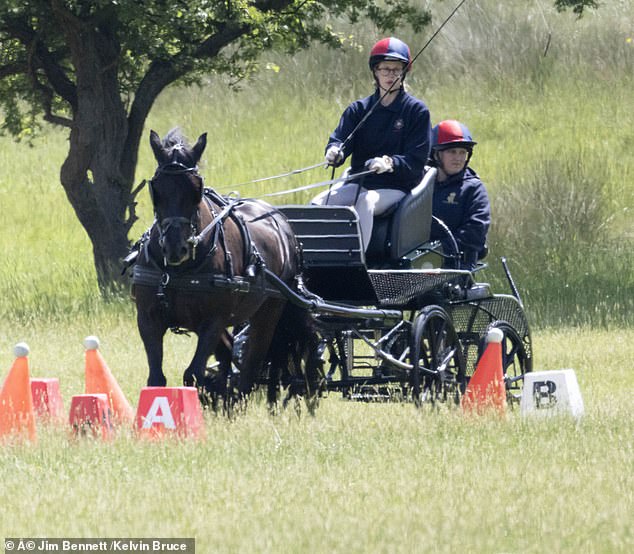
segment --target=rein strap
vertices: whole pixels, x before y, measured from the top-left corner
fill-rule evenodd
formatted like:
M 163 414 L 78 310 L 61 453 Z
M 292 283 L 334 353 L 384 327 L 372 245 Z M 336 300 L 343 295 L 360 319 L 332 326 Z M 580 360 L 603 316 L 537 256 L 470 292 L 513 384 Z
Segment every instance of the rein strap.
M 231 211 L 231 210 L 235 208 L 239 202 L 233 201 L 226 205 L 220 212 L 198 235 L 190 237 L 187 241 L 192 244 L 194 248 L 214 229 L 214 227 L 223 221 Z

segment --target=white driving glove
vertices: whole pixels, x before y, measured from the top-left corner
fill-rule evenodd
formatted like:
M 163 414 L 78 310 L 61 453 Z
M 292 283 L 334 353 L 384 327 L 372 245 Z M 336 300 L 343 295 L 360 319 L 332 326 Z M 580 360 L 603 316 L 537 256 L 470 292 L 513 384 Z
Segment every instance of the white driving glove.
M 393 171 L 393 161 L 391 157 L 387 156 L 380 157 L 376 157 L 366 161 L 365 165 L 369 170 L 379 174 Z
M 327 164 L 335 166 L 341 164 L 344 158 L 343 153 L 340 147 L 335 145 L 331 145 L 327 150 L 325 156 L 325 160 Z

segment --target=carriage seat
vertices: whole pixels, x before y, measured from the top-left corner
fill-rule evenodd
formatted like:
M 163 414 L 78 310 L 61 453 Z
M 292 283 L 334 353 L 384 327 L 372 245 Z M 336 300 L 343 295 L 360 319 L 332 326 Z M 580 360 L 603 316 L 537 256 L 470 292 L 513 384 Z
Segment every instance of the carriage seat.
M 423 244 L 428 242 L 430 238 L 432 219 L 432 208 L 433 192 L 437 169 L 433 167 L 426 167 L 425 173 L 420 183 L 395 206 L 375 218 L 370 243 L 366 251 L 366 260 L 369 267 L 378 266 L 384 266 L 403 267 L 403 257 L 414 251 Z

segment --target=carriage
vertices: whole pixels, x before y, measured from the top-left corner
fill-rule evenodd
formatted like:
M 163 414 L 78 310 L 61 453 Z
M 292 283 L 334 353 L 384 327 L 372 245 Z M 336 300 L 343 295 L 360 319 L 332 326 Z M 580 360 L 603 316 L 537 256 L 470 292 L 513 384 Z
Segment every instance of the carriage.
M 168 327 L 182 326 L 200 335 L 196 353 L 184 376 L 184 382 L 226 397 L 237 379 L 244 395 L 258 385 L 268 387 L 270 402 L 275 400 L 279 386 L 287 388 L 290 397 L 302 394 L 314 400 L 324 393 L 338 391 L 347 399 L 368 401 L 409 400 L 419 405 L 426 401 L 459 400 L 483 352 L 488 331 L 496 327 L 503 332 L 502 363 L 508 401 L 519 401 L 525 373 L 532 370 L 531 334 L 522 302 L 504 259 L 503 263 L 511 294 L 493 293 L 489 285 L 476 279 L 485 265 L 482 261 L 474 271 L 458 269 L 459 252 L 450 231 L 432 215 L 432 198 L 436 169 L 428 168 L 420 184 L 391 210 L 376 219 L 369 247 L 363 250 L 356 211 L 338 206 L 290 205 L 262 208 L 261 203 L 225 197 L 203 187 L 196 165 L 204 146 L 203 136 L 190 152 L 194 159 L 182 160 L 182 149 L 165 148 L 154 135 L 152 143 L 159 166 L 150 188 L 158 220 L 137 251 L 145 253 L 134 266 L 133 281 L 136 288 L 139 328 L 147 350 L 150 369 L 148 384 L 165 385 L 162 369 L 162 335 Z M 299 254 L 296 262 L 270 258 L 271 244 L 257 244 L 255 225 L 274 219 L 271 229 L 284 232 Z M 284 314 L 279 306 L 292 306 L 310 324 L 311 340 L 292 345 L 276 339 Z M 169 264 L 165 245 L 171 242 L 182 260 Z M 230 302 L 219 323 L 206 313 Z M 443 240 L 430 241 L 432 224 L 445 232 Z M 196 248 L 203 239 L 209 241 L 204 255 L 196 260 Z M 168 192 L 182 195 L 179 201 L 167 202 Z M 203 366 L 212 353 L 216 354 L 217 363 Z M 232 235 L 238 239 L 230 256 L 229 240 Z M 260 369 L 248 375 L 247 369 L 257 365 Z M 211 263 L 221 251 L 225 259 Z M 181 308 L 184 301 L 191 302 L 187 312 Z M 201 211 L 208 211 L 206 224 L 201 218 Z M 192 208 L 182 208 L 192 196 Z M 247 213 L 237 213 L 247 205 Z M 159 201 L 171 205 L 158 207 Z M 164 265 L 156 257 L 164 256 Z
M 356 213 L 352 208 L 331 206 L 280 206 L 280 211 L 287 217 L 302 247 L 302 267 L 308 298 L 297 297 L 289 288 L 276 283 L 287 299 L 311 311 L 319 333 L 324 389 L 342 392 L 345 398 L 369 401 L 412 399 L 416 402 L 459 399 L 482 354 L 489 329 L 498 328 L 503 332 L 502 363 L 508 399 L 511 403 L 520 399 L 524 374 L 532 369 L 531 335 L 521 299 L 504 258 L 502 262 L 512 294 L 493 294 L 489 284 L 476 281 L 476 275 L 487 266 L 481 261 L 475 271 L 454 269 L 460 254 L 449 230 L 431 215 L 435 168 L 428 168 L 422 182 L 392 210 L 376 218 L 371 241 L 366 253 L 362 248 Z M 447 240 L 430 241 L 431 225 L 441 226 Z

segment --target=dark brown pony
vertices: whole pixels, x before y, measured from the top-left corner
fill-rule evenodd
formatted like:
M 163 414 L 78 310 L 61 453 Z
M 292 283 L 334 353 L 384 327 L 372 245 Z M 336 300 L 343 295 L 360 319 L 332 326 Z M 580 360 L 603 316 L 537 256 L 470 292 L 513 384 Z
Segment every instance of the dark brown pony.
M 146 350 L 149 366 L 148 386 L 166 386 L 163 370 L 163 339 L 167 329 L 191 331 L 198 336 L 196 351 L 183 376 L 184 385 L 198 387 L 201 392 L 206 382 L 206 368 L 209 357 L 215 353 L 223 376 L 215 382 L 222 383 L 233 369 L 232 360 L 233 349 L 230 330 L 249 325 L 245 341 L 241 341 L 238 386 L 241 396 L 251 391 L 265 361 L 271 359 L 269 351 L 277 324 L 285 308 L 286 300 L 266 282 L 266 269 L 293 288 L 299 271 L 299 249 L 295 236 L 284 216 L 265 202 L 254 200 L 229 200 L 205 188 L 197 166 L 206 145 L 206 133 L 191 148 L 178 130 L 172 130 L 163 140 L 152 130 L 149 140 L 159 166 L 149 185 L 156 221 L 142 239 L 133 274 L 133 293 L 136 300 L 138 328 Z M 280 338 L 278 345 L 288 340 Z

